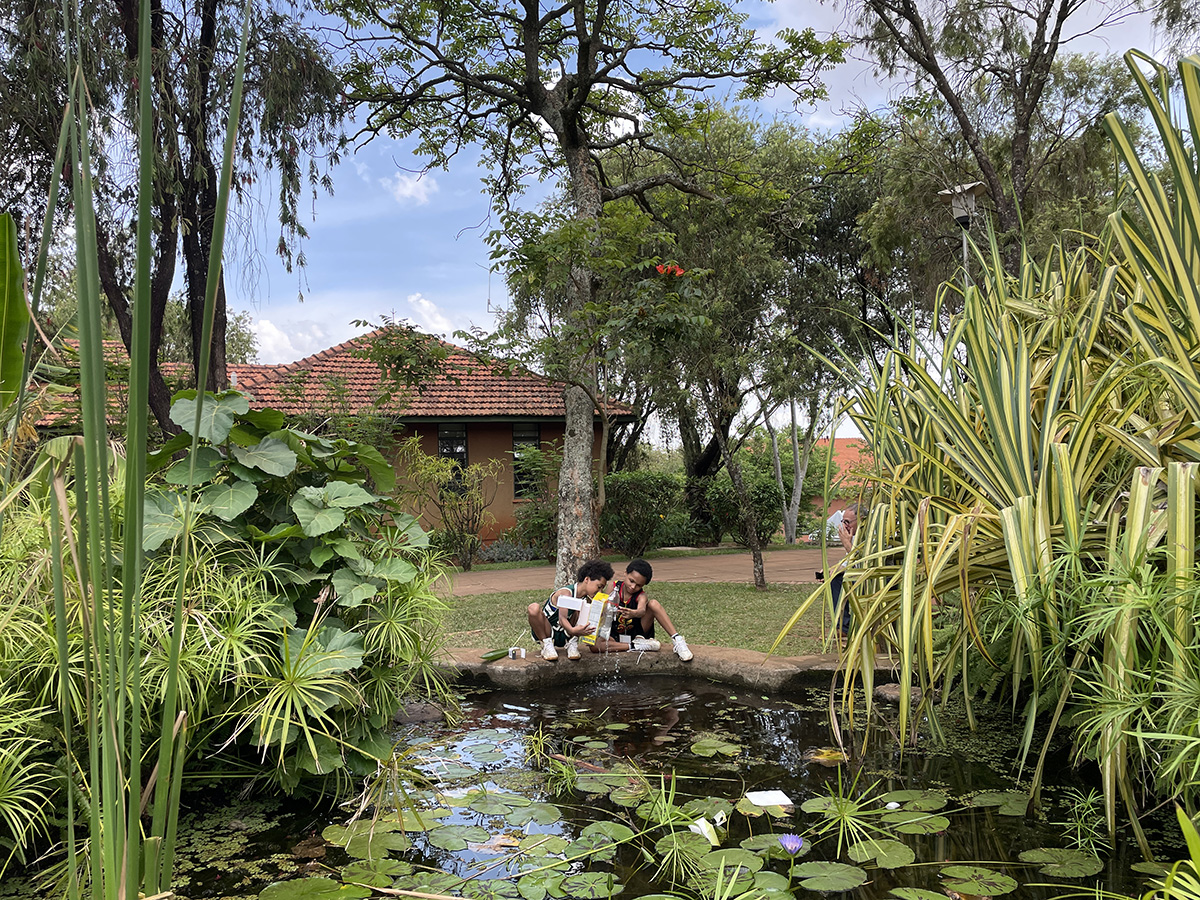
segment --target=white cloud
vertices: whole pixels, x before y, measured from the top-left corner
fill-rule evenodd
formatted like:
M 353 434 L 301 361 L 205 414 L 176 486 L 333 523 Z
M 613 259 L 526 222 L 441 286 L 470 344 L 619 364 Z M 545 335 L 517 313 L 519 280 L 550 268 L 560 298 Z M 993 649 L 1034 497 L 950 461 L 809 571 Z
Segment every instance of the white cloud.
M 412 311 L 412 319 L 421 329 L 427 332 L 445 334 L 451 332 L 454 328 L 453 324 L 436 304 L 426 298 L 420 292 L 408 295 L 407 301 Z
M 397 172 L 392 177 L 381 179 L 380 184 L 390 192 L 395 200 L 402 205 L 409 202 L 413 202 L 417 205 L 424 205 L 428 203 L 431 195 L 438 191 L 438 184 L 435 178 L 424 173 L 413 175 Z
M 283 322 L 282 326 L 266 319 L 256 319 L 251 327 L 258 340 L 258 360 L 267 364 L 283 364 L 292 362 L 328 348 L 339 341 L 320 324 L 310 321 Z

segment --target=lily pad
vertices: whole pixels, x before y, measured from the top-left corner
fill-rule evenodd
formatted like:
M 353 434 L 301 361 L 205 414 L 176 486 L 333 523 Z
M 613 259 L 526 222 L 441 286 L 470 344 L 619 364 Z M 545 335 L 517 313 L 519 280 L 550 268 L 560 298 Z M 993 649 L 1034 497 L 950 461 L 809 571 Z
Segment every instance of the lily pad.
M 1131 868 L 1139 873 L 1159 877 L 1165 877 L 1169 872 L 1171 868 L 1159 862 L 1147 861 L 1143 861 L 1132 864 Z
M 486 764 L 502 762 L 507 758 L 507 754 L 502 751 L 495 748 L 479 748 L 468 751 L 471 758 L 478 764 Z
M 859 863 L 873 862 L 881 868 L 892 869 L 904 867 L 914 862 L 915 854 L 911 848 L 902 842 L 887 839 L 877 840 L 867 839 L 856 844 L 849 849 L 848 854 L 853 861 Z
M 566 877 L 562 880 L 561 887 L 568 897 L 581 900 L 590 900 L 615 896 L 624 890 L 624 885 L 617 881 L 611 873 L 593 872 L 586 872 Z
M 605 726 L 605 730 L 612 731 L 621 731 L 630 729 L 630 725 L 626 723 L 610 723 Z
M 259 895 L 259 900 L 363 900 L 372 896 L 373 891 L 368 888 L 352 885 L 341 884 L 326 877 L 310 877 L 275 883 L 268 886 Z
M 522 853 L 539 856 L 548 856 L 563 853 L 569 845 L 567 839 L 558 835 L 538 834 L 532 834 L 523 839 L 518 846 Z
M 572 857 L 586 854 L 589 860 L 599 862 L 608 862 L 614 859 L 617 851 L 618 843 L 605 835 L 597 832 L 586 835 L 582 835 L 571 844 L 570 853 Z
M 637 806 L 646 798 L 648 791 L 644 785 L 634 784 L 615 788 L 609 793 L 609 800 L 619 806 L 627 808 Z
M 526 806 L 514 809 L 505 816 L 506 821 L 515 826 L 523 826 L 532 821 L 539 825 L 548 825 L 560 820 L 562 816 L 558 807 L 547 803 L 532 803 Z
M 441 825 L 428 831 L 428 841 L 438 848 L 450 851 L 458 851 L 465 850 L 469 843 L 481 843 L 487 841 L 490 835 L 487 830 L 477 826 L 465 825 Z
M 631 840 L 634 836 L 634 831 L 622 823 L 610 821 L 595 821 L 586 826 L 581 832 L 581 836 L 596 834 L 602 835 L 615 843 L 621 843 Z
M 493 815 L 506 816 L 515 811 L 521 804 L 510 804 L 507 800 L 507 795 L 489 794 L 474 800 L 469 804 L 469 808 L 477 812 L 487 815 Z
M 405 834 L 397 832 L 382 832 L 378 831 L 356 835 L 346 845 L 345 850 L 348 855 L 357 859 L 381 859 L 387 856 L 389 851 L 395 851 L 402 852 L 412 847 L 412 842 Z
M 732 757 L 741 753 L 741 747 L 715 737 L 701 738 L 692 744 L 690 749 L 696 755 L 707 758 L 713 757 L 719 754 Z
M 1104 864 L 1098 857 L 1075 849 L 1038 848 L 1021 852 L 1018 857 L 1024 862 L 1040 865 L 1039 873 L 1053 877 L 1073 878 L 1088 877 L 1098 874 L 1103 868 Z
M 779 873 L 767 870 L 763 870 L 755 874 L 753 884 L 754 889 L 764 895 L 765 900 L 791 900 L 794 896 L 791 890 L 791 882 L 787 877 Z
M 890 894 L 900 900 L 945 900 L 946 894 L 922 888 L 908 887 L 898 887 L 892 889 Z
M 801 886 L 808 890 L 829 892 L 851 890 L 866 882 L 867 873 L 859 867 L 833 862 L 807 862 L 794 867 L 792 875 L 801 880 Z
M 925 790 L 899 790 L 890 792 L 878 798 L 881 803 L 898 803 L 906 810 L 930 812 L 943 809 L 949 802 L 947 795 L 939 791 Z
M 998 791 L 988 791 L 971 796 L 968 800 L 969 805 L 976 807 L 998 807 L 999 815 L 1014 816 L 1024 816 L 1028 808 L 1029 796 L 1025 792 L 1015 791 L 1002 792 Z
M 659 839 L 655 844 L 655 851 L 661 857 L 673 852 L 698 860 L 705 855 L 712 849 L 710 843 L 702 836 L 689 831 L 676 831 L 668 834 Z
M 516 883 L 520 896 L 525 900 L 544 900 L 548 895 L 546 884 L 547 879 L 554 876 L 555 872 L 547 871 L 531 873 L 520 878 Z
M 732 875 L 735 868 L 750 873 L 755 873 L 762 869 L 764 862 L 762 856 L 738 847 L 714 850 L 701 857 L 698 861 L 699 866 L 708 869 L 717 869 L 723 866 L 727 875 Z
M 697 818 L 702 816 L 715 821 L 716 817 L 723 814 L 727 817 L 733 811 L 733 805 L 728 799 L 713 797 L 692 799 L 682 807 L 682 813 L 691 818 Z
M 744 797 L 738 801 L 734 807 L 739 812 L 750 817 L 759 817 L 765 814 L 775 818 L 781 818 L 791 814 L 791 810 L 775 805 L 763 807 L 753 803 Z
M 402 876 L 396 879 L 393 886 L 398 889 L 420 893 L 448 895 L 457 890 L 465 883 L 463 878 L 442 872 L 416 872 L 411 875 Z
M 959 893 L 993 897 L 1011 892 L 1017 888 L 1017 882 L 1008 876 L 985 867 L 972 865 L 953 865 L 942 868 L 943 886 Z
M 519 891 L 518 885 L 509 880 L 499 879 L 490 879 L 486 880 L 475 880 L 469 881 L 462 886 L 461 893 L 463 897 L 474 898 L 474 900 L 516 900 L 522 896 Z
M 351 882 L 368 885 L 372 887 L 390 887 L 396 876 L 410 874 L 414 868 L 407 862 L 386 858 L 378 858 L 351 863 L 342 870 L 341 877 L 344 882 Z
M 895 831 L 907 834 L 932 834 L 946 830 L 950 824 L 949 820 L 943 816 L 909 810 L 899 810 L 883 814 L 882 821 L 893 826 Z
M 438 760 L 432 768 L 432 774 L 439 778 L 447 780 L 457 780 L 475 777 L 479 774 L 477 770 L 455 761 Z
M 586 793 L 599 794 L 605 794 L 614 789 L 625 785 L 628 776 L 586 772 L 580 773 L 576 781 L 576 788 Z

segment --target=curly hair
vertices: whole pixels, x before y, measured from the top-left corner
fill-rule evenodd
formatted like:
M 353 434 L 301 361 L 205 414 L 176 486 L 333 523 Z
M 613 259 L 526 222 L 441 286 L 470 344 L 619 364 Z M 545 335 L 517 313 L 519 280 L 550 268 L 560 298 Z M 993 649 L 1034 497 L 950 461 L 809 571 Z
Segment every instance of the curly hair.
M 613 577 L 614 573 L 613 567 L 607 562 L 598 559 L 595 559 L 584 562 L 577 571 L 577 578 L 580 582 L 586 579 L 601 579 L 607 582 Z

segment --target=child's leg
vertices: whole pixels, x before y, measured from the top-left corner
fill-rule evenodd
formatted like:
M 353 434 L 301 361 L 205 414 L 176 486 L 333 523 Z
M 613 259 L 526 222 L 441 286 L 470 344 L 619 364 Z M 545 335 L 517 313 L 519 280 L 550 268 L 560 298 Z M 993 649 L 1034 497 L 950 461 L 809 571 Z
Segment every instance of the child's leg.
M 643 629 L 648 634 L 653 634 L 653 628 L 655 621 L 666 630 L 668 636 L 673 639 L 677 631 L 662 605 L 656 599 L 649 599 L 646 613 L 642 620 Z
M 593 653 L 621 652 L 630 650 L 630 645 L 617 640 L 598 638 L 593 644 L 588 645 Z
M 530 603 L 527 608 L 528 617 L 532 633 L 535 638 L 540 641 L 550 637 L 552 633 L 551 624 L 543 612 L 543 608 L 541 603 Z

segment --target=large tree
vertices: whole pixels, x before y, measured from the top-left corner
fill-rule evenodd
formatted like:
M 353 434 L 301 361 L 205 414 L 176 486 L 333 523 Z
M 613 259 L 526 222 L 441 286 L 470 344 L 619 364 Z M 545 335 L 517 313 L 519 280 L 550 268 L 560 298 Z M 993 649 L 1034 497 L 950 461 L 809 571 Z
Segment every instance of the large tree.
M 232 0 L 160 0 L 152 5 L 155 152 L 153 214 L 155 227 L 151 292 L 151 359 L 157 361 L 168 303 L 181 258 L 192 358 L 198 373 L 202 359 L 208 362 L 207 388 L 224 388 L 227 326 L 224 277 L 218 284 L 211 351 L 206 358 L 200 351 L 203 307 L 223 138 L 243 4 Z M 240 199 L 242 246 L 254 244 L 256 185 L 270 168 L 279 190 L 279 251 L 288 263 L 305 230 L 297 216 L 298 196 L 306 183 L 314 187 L 324 179 L 324 164 L 340 144 L 339 126 L 346 107 L 325 50 L 303 26 L 301 7 L 274 8 L 270 0 L 258 0 L 252 10 L 252 36 L 234 176 L 235 201 Z M 128 136 L 136 133 L 138 5 L 134 0 L 80 4 L 80 29 L 89 36 L 79 61 L 93 109 L 97 171 L 95 204 L 101 286 L 127 348 L 130 344 L 135 181 Z M 58 5 L 28 0 L 0 0 L 0 134 L 9 141 L 8 169 L 19 175 L 0 179 L 0 208 L 10 208 L 36 228 L 44 210 L 65 97 L 64 30 Z M 170 396 L 156 364 L 152 361 L 149 401 L 159 425 L 170 433 L 178 429 L 169 419 Z M 62 202 L 69 205 L 71 184 Z
M 352 62 L 349 73 L 353 98 L 368 105 L 365 128 L 372 133 L 419 136 L 419 152 L 438 165 L 446 165 L 459 149 L 476 141 L 483 149 L 489 185 L 497 199 L 509 198 L 526 178 L 552 173 L 565 175 L 571 211 L 580 223 L 597 223 L 605 203 L 667 186 L 689 189 L 685 179 L 670 170 L 631 182 L 613 181 L 600 155 L 661 153 L 661 138 L 722 81 L 736 81 L 753 96 L 782 81 L 804 97 L 818 93 L 820 68 L 840 53 L 840 44 L 819 41 L 813 32 L 782 32 L 780 46 L 765 46 L 745 24 L 745 16 L 722 2 L 677 4 L 661 0 L 581 0 L 548 5 L 528 0 L 512 3 L 483 0 L 388 2 L 381 0 L 334 0 L 332 7 L 346 18 Z M 592 444 L 594 407 L 588 392 L 580 387 L 593 363 L 584 357 L 565 391 L 566 435 L 559 485 L 558 577 L 564 580 L 596 547 L 596 515 L 593 502 Z M 568 300 L 573 309 L 582 310 L 595 296 L 596 280 L 587 254 L 575 261 Z
M 1024 220 L 1029 220 L 1031 195 L 1065 161 L 1070 162 L 1075 139 L 1091 128 L 1097 132 L 1102 115 L 1119 105 L 1130 81 L 1119 73 L 1115 62 L 1102 61 L 1099 65 L 1062 64 L 1074 39 L 1119 23 L 1139 8 L 1136 4 L 1117 0 L 1084 5 L 1075 0 L 967 0 L 951 4 L 930 0 L 845 0 L 848 9 L 858 16 L 858 36 L 889 75 L 907 74 L 916 86 L 944 103 L 939 122 L 949 127 L 936 136 L 943 141 L 952 129 L 961 141 L 972 166 L 958 177 L 986 184 L 999 230 L 1011 248 Z M 956 183 L 946 180 L 938 189 L 950 188 Z

